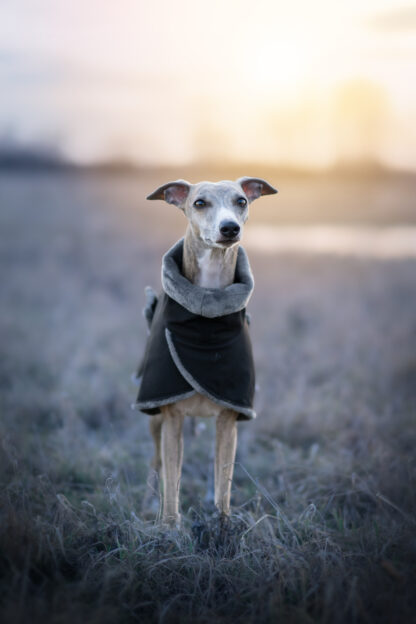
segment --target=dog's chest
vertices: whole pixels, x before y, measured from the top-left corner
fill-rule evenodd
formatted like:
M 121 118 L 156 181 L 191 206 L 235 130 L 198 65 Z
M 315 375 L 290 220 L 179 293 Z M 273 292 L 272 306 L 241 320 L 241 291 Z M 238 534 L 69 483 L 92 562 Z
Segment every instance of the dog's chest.
M 228 283 L 226 276 L 224 274 L 224 268 L 212 252 L 213 251 L 209 249 L 202 253 L 197 262 L 199 271 L 196 279 L 196 283 L 203 288 L 218 289 L 224 288 Z M 226 409 L 203 395 L 198 393 L 192 396 L 177 402 L 175 406 L 184 416 L 201 417 L 216 417 Z

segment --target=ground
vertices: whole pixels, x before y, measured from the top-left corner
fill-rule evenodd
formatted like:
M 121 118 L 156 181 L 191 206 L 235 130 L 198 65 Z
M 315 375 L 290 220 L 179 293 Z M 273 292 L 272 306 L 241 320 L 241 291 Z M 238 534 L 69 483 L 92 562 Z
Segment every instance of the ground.
M 257 287 L 249 306 L 257 379 L 257 421 L 239 424 L 239 444 L 232 495 L 233 514 L 229 526 L 223 526 L 212 512 L 208 495 L 212 486 L 213 422 L 187 423 L 182 488 L 183 531 L 161 531 L 155 509 L 142 507 L 147 471 L 152 451 L 147 416 L 131 410 L 136 390 L 129 380 L 143 351 L 147 331 L 141 313 L 144 285 L 160 286 L 160 255 L 184 233 L 185 220 L 176 208 L 159 202 L 144 202 L 145 195 L 166 180 L 187 176 L 180 172 L 0 172 L 1 336 L 1 433 L 0 611 L 3 623 L 131 622 L 238 622 L 415 623 L 416 497 L 416 261 L 249 252 Z M 252 205 L 250 223 L 414 223 L 414 179 L 406 176 L 284 176 L 268 171 L 281 194 Z M 205 177 L 190 171 L 191 182 Z

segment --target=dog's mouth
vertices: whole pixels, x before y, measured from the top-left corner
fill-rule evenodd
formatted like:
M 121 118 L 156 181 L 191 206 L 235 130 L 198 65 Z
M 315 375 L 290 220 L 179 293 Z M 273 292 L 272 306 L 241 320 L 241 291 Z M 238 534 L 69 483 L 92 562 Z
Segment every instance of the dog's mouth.
M 236 244 L 236 243 L 240 242 L 240 237 L 238 236 L 232 239 L 228 238 L 222 238 L 216 241 L 216 243 L 222 247 L 230 247 Z

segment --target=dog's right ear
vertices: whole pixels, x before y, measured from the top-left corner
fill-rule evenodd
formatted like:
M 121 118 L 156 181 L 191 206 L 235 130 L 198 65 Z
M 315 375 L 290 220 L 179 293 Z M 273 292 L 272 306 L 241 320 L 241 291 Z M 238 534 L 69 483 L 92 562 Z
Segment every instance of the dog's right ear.
M 169 182 L 161 186 L 147 196 L 147 200 L 155 200 L 159 199 L 175 205 L 183 209 L 190 190 L 192 185 L 188 182 L 184 180 L 178 180 L 173 182 Z

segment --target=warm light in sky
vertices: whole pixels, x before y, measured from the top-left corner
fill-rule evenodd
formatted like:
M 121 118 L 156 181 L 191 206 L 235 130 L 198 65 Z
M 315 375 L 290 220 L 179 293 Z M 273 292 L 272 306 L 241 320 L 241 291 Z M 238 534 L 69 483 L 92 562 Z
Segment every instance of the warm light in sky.
M 3 0 L 0 6 L 0 136 L 23 142 L 45 142 L 58 145 L 66 154 L 81 161 L 119 157 L 154 163 L 178 163 L 201 159 L 256 160 L 304 166 L 324 166 L 340 159 L 377 159 L 397 167 L 416 168 L 416 88 L 415 83 L 416 39 L 416 9 L 390 0 L 352 0 L 343 3 L 326 0 L 255 0 L 175 0 L 123 0 L 103 2 L 99 0 Z
M 300 45 L 290 39 L 280 38 L 259 42 L 255 49 L 254 54 L 247 59 L 249 70 L 253 78 L 253 87 L 267 93 L 272 85 L 275 90 L 289 90 L 307 78 L 307 70 L 310 65 L 306 47 L 304 42 Z M 276 65 L 276 59 L 282 59 L 277 69 Z

